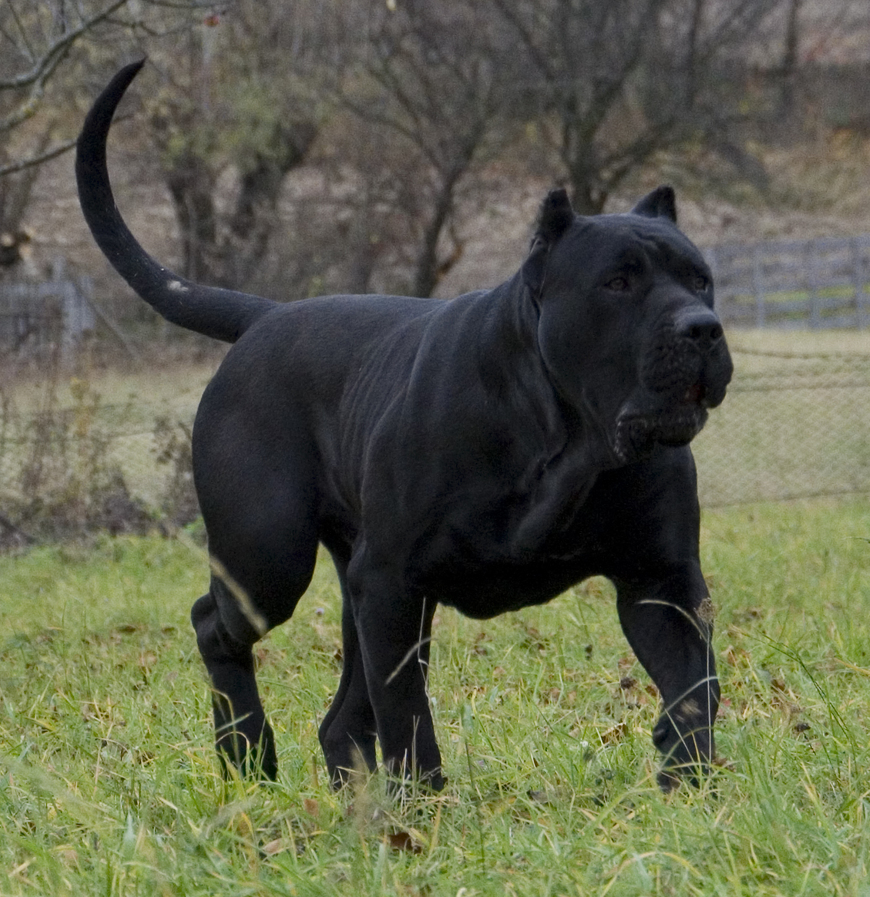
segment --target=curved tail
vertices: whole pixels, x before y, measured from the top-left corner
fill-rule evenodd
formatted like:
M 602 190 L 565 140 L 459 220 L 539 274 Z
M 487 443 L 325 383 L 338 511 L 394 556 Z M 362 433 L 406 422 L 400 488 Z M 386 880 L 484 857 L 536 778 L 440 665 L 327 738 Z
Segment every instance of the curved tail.
M 188 329 L 225 342 L 234 342 L 260 317 L 276 305 L 270 300 L 257 296 L 220 288 L 199 285 L 176 275 L 159 264 L 143 249 L 125 224 L 114 202 L 106 164 L 106 145 L 108 133 L 115 110 L 127 88 L 144 64 L 144 59 L 120 70 L 97 99 L 87 116 L 78 141 L 75 167 L 80 204 L 86 220 L 98 245 L 112 265 L 137 294 L 167 320 Z

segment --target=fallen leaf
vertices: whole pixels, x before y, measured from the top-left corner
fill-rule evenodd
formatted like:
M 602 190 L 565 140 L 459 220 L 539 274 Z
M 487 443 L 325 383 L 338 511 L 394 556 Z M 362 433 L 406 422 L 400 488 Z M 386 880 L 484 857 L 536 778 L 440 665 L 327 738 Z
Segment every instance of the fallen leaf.
M 393 850 L 406 852 L 414 854 L 418 854 L 422 852 L 422 846 L 414 840 L 408 831 L 401 831 L 393 832 L 388 834 L 388 839 L 390 846 Z

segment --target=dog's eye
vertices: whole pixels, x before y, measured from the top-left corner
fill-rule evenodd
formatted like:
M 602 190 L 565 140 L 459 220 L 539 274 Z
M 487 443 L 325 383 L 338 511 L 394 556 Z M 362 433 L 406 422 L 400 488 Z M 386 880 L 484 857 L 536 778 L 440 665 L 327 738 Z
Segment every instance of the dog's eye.
M 703 292 L 707 290 L 710 283 L 708 278 L 702 274 L 695 274 L 692 279 L 692 287 L 697 292 Z
M 627 292 L 630 288 L 630 283 L 628 278 L 623 275 L 619 275 L 612 278 L 604 284 L 608 290 L 615 292 Z

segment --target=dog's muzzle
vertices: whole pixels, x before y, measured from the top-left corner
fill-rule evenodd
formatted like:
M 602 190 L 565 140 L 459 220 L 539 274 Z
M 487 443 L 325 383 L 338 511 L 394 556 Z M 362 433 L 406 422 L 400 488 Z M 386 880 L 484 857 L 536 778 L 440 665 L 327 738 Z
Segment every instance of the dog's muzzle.
M 733 366 L 719 319 L 711 310 L 691 308 L 680 311 L 667 326 L 661 328 L 645 353 L 641 369 L 641 388 L 622 408 L 617 418 L 614 451 L 622 463 L 642 458 L 657 444 L 672 446 L 686 445 L 700 432 L 707 420 L 708 410 L 722 403 L 733 372 Z

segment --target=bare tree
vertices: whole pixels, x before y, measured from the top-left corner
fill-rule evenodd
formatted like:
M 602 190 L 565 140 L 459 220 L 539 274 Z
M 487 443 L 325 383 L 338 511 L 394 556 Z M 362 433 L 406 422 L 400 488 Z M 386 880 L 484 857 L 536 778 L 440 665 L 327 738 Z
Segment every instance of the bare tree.
M 75 5 L 55 1 L 37 4 L 21 3 L 16 0 L 9 0 L 0 10 L 0 93 L 2 100 L 0 116 L 0 134 L 8 134 L 32 120 L 45 109 L 47 88 L 74 47 L 94 32 L 96 28 L 127 4 L 128 0 L 106 0 L 102 3 Z M 66 139 L 24 154 L 19 158 L 0 162 L 0 175 L 16 172 L 51 158 L 69 148 L 74 140 Z
M 796 101 L 796 81 L 799 64 L 800 23 L 800 12 L 803 0 L 788 0 L 781 66 L 782 85 L 780 103 L 781 111 L 783 115 L 790 119 L 794 116 Z
M 153 135 L 161 151 L 161 163 L 182 236 L 182 272 L 189 278 L 235 288 L 250 286 L 266 256 L 271 235 L 278 222 L 278 202 L 286 175 L 305 160 L 318 133 L 323 112 L 312 88 L 322 54 L 331 46 L 321 30 L 328 24 L 313 3 L 288 4 L 258 0 L 239 0 L 225 15 L 212 19 L 213 28 L 192 32 L 185 48 L 186 65 L 179 66 L 175 57 L 161 65 L 164 87 L 148 104 Z M 235 175 L 230 200 L 222 201 L 219 185 L 229 172 Z
M 774 23 L 776 39 L 771 42 L 778 65 L 772 72 L 774 100 L 771 104 L 772 127 L 767 132 L 780 141 L 791 142 L 805 135 L 807 122 L 817 127 L 821 124 L 838 122 L 840 126 L 857 125 L 865 130 L 870 117 L 867 111 L 867 51 L 870 38 L 870 6 L 863 0 L 829 0 L 825 4 L 796 0 L 787 0 L 781 15 Z M 814 107 L 827 113 L 820 116 L 805 114 Z
M 17 246 L 24 233 L 20 227 L 40 165 L 72 148 L 79 120 L 66 116 L 87 80 L 84 74 L 99 66 L 100 59 L 116 55 L 119 48 L 129 48 L 137 39 L 155 35 L 189 21 L 192 14 L 204 4 L 199 0 L 179 0 L 170 7 L 158 0 L 73 0 L 4 0 L 0 5 L 0 238 Z
M 427 297 L 462 254 L 463 241 L 455 214 L 455 194 L 460 185 L 496 138 L 494 126 L 500 110 L 495 89 L 491 33 L 487 27 L 486 11 L 478 0 L 443 4 L 410 0 L 400 4 L 368 3 L 367 25 L 350 81 L 338 84 L 340 102 L 356 114 L 366 128 L 389 132 L 395 141 L 394 152 L 369 156 L 367 176 L 392 192 L 382 195 L 390 216 L 401 216 L 405 225 L 404 242 L 413 244 L 410 293 Z M 375 218 L 372 229 L 383 229 L 383 223 Z M 371 222 L 374 203 L 364 211 Z M 370 240 L 363 246 L 377 247 L 379 242 Z M 359 4 L 349 7 L 358 15 Z
M 685 142 L 690 137 L 721 133 L 735 114 L 740 91 L 735 84 L 742 49 L 761 21 L 784 0 L 737 0 L 731 3 L 708 0 L 491 0 L 492 6 L 509 29 L 517 48 L 516 83 L 538 102 L 542 130 L 558 158 L 578 212 L 600 213 L 607 199 L 627 175 L 660 150 Z

